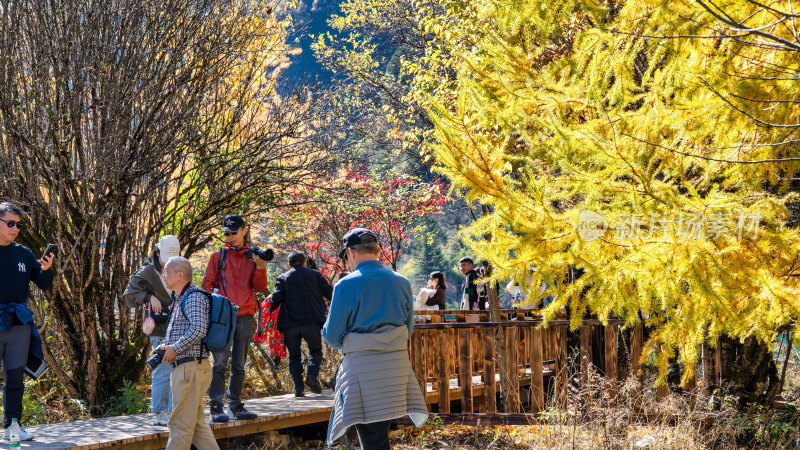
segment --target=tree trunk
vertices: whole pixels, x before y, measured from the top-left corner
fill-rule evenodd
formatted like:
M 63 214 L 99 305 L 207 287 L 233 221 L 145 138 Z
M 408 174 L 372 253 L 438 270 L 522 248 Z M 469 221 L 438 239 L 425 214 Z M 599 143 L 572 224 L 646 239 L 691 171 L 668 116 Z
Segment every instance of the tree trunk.
M 773 359 L 769 346 L 759 342 L 754 336 L 748 337 L 743 343 L 723 335 L 720 339 L 717 351 L 721 351 L 721 382 L 722 388 L 725 393 L 739 398 L 740 407 L 755 403 L 769 406 L 780 393 L 781 386 L 776 365 Z

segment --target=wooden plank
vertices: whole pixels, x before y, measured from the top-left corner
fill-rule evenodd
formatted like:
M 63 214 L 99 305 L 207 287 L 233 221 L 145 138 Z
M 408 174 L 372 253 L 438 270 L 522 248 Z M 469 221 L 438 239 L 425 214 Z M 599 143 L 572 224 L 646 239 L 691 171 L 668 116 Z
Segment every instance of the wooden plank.
M 485 408 L 486 412 L 491 414 L 496 413 L 497 409 L 496 402 L 496 382 L 487 382 L 490 380 L 494 381 L 496 377 L 496 364 L 494 340 L 494 329 L 484 329 L 483 337 L 484 363 L 484 376 L 483 380 L 484 386 Z
M 591 325 L 583 325 L 580 329 L 580 384 L 581 390 L 584 390 L 588 388 L 589 374 L 592 362 L 592 357 L 591 348 L 592 344 L 591 337 Z
M 449 370 L 450 364 L 450 358 L 451 350 L 449 346 L 449 341 L 447 331 L 438 334 L 439 344 L 442 351 L 440 351 L 439 370 L 439 385 L 438 389 L 439 399 L 439 413 L 450 413 L 450 374 Z
M 26 427 L 36 434 L 36 440 L 22 443 L 22 448 L 41 449 L 103 449 L 107 448 L 160 449 L 165 447 L 169 435 L 168 428 L 152 426 L 153 414 L 148 413 L 127 416 L 111 417 Z M 327 422 L 330 416 L 334 396 L 329 389 L 320 395 L 311 394 L 304 398 L 297 399 L 290 395 L 251 399 L 247 400 L 249 410 L 259 415 L 257 419 L 246 421 L 234 421 L 224 424 L 212 424 L 211 427 L 217 438 L 222 438 L 257 433 L 296 426 Z
M 286 417 L 280 417 L 266 424 L 262 424 L 255 421 L 247 421 L 243 424 L 237 424 L 237 422 L 229 422 L 237 425 L 214 430 L 215 438 L 220 439 L 238 436 L 254 434 L 280 429 L 293 427 L 315 423 L 320 423 L 327 422 L 330 418 L 330 411 L 320 411 L 315 413 L 297 415 Z
M 643 384 L 643 373 L 641 369 L 641 365 L 643 341 L 643 325 L 640 323 L 633 326 L 631 330 L 631 353 L 630 358 L 632 366 L 630 370 L 634 376 L 638 378 L 640 386 Z
M 514 320 L 510 321 L 488 322 L 480 322 L 468 323 L 464 322 L 448 323 L 421 323 L 415 325 L 414 329 L 449 329 L 472 328 L 482 328 L 511 327 L 515 328 L 526 327 L 535 327 L 539 326 L 543 323 L 541 319 L 520 321 Z M 571 321 L 562 319 L 556 319 L 547 323 L 552 327 L 561 326 L 569 326 Z M 585 325 L 603 325 L 598 319 L 587 319 L 582 322 Z M 609 324 L 623 325 L 626 322 L 622 319 L 608 319 Z
M 525 333 L 526 329 L 521 328 L 517 330 L 517 338 L 515 342 L 515 352 L 517 356 L 517 363 L 515 369 L 515 373 L 519 375 L 524 375 L 524 368 L 528 353 L 525 350 L 525 344 L 527 333 Z M 522 366 L 522 372 L 519 371 Z
M 476 400 L 474 406 L 479 401 L 483 401 L 485 392 L 482 376 L 473 374 L 473 396 Z M 462 394 L 458 377 L 450 379 L 450 392 L 451 408 L 454 401 L 460 401 Z M 438 403 L 438 390 L 434 390 L 434 383 L 429 382 L 427 388 L 428 392 L 425 399 L 427 405 L 433 405 Z M 528 371 L 525 376 L 519 378 L 519 385 L 526 387 L 530 385 L 530 376 Z M 544 373 L 545 378 L 556 375 L 553 371 L 545 370 Z M 499 376 L 496 374 L 496 386 L 499 382 Z
M 421 388 L 422 392 L 426 392 L 426 385 L 424 377 L 425 372 L 423 354 L 424 350 L 422 340 L 422 334 L 423 330 L 419 330 L 415 328 L 412 333 L 412 349 L 414 350 L 412 360 L 412 367 L 416 378 Z
M 609 382 L 609 396 L 615 399 L 617 390 L 617 376 L 618 326 L 609 324 L 608 326 L 604 327 L 604 364 L 606 377 Z
M 458 352 L 457 338 L 454 330 L 443 330 L 447 333 L 448 339 L 448 349 L 453 352 L 454 357 L 450 358 L 450 373 L 455 374 L 459 373 L 459 369 L 460 359 Z
M 510 327 L 504 329 L 505 347 L 506 345 L 508 359 L 505 362 L 506 373 L 510 374 L 510 384 L 508 387 L 508 392 L 503 393 L 507 397 L 506 408 L 506 413 L 519 413 L 520 407 L 519 377 L 517 372 L 518 358 L 517 350 L 518 328 Z
M 536 413 L 544 410 L 545 406 L 544 399 L 545 399 L 543 379 L 543 358 L 542 331 L 539 327 L 530 329 L 531 336 L 529 340 L 531 377 L 530 388 L 531 397 L 530 402 L 531 408 L 531 412 Z
M 427 381 L 435 376 L 435 365 L 438 360 L 436 356 L 436 349 L 437 345 L 433 342 L 435 330 L 425 330 L 424 335 L 424 341 L 425 351 L 424 356 L 425 376 L 424 380 Z
M 484 426 L 504 425 L 508 426 L 527 425 L 534 425 L 538 423 L 539 414 L 521 414 L 459 414 L 439 415 L 439 417 L 445 425 L 461 425 Z M 414 425 L 406 415 L 405 417 L 393 420 L 393 423 L 400 425 Z
M 483 342 L 482 337 L 482 333 L 485 329 L 478 328 L 470 330 L 471 336 L 471 350 L 473 358 L 473 363 L 474 373 L 479 374 L 482 378 L 485 372 L 484 365 L 485 362 L 482 356 L 484 354 L 482 346 Z M 485 412 L 485 401 L 475 402 L 474 407 L 474 412 Z M 478 398 L 478 393 L 474 395 Z
M 462 328 L 459 332 L 459 351 L 460 367 L 459 378 L 463 395 L 461 400 L 462 410 L 463 413 L 473 413 L 473 408 L 472 374 L 471 370 L 472 366 L 472 358 L 470 336 L 470 330 Z
M 569 372 L 567 360 L 567 327 L 563 326 L 553 327 L 554 335 L 554 340 L 555 350 L 554 358 L 556 362 L 556 405 L 562 409 L 566 409 L 569 390 Z

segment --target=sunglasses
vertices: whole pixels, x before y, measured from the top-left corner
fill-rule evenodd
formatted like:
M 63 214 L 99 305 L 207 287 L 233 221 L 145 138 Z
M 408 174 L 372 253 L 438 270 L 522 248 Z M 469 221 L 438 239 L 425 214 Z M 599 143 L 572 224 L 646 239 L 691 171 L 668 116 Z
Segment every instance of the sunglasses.
M 0 219 L 0 221 L 1 221 L 5 222 L 8 227 L 9 228 L 13 228 L 15 225 L 18 229 L 22 229 L 25 225 L 20 221 L 16 221 L 12 220 Z
M 224 232 L 224 236 L 226 237 L 230 236 L 234 236 L 238 234 L 238 229 L 237 231 L 227 232 L 229 231 Z

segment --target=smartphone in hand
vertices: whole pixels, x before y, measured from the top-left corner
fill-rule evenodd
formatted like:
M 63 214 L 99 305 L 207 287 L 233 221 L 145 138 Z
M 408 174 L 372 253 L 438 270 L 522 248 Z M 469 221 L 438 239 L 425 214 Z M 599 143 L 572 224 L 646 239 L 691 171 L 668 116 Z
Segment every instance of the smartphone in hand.
M 42 256 L 42 258 L 44 258 L 51 254 L 56 255 L 58 252 L 58 248 L 57 244 L 51 243 L 46 247 L 46 248 Z

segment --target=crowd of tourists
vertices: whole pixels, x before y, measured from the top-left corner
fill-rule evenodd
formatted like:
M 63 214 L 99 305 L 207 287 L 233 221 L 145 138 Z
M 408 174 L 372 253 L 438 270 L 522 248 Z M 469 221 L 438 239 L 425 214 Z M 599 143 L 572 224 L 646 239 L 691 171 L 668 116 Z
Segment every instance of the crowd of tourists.
M 444 273 L 434 271 L 414 299 L 410 281 L 380 263 L 378 237 L 370 230 L 356 227 L 344 235 L 339 257 L 347 268 L 333 287 L 304 253 L 294 250 L 287 255 L 286 270 L 275 279 L 274 289 L 260 305 L 255 294 L 267 290 L 266 255 L 251 245 L 248 226 L 241 216 L 234 214 L 224 217 L 221 228 L 225 245 L 210 255 L 200 287 L 193 283 L 193 266 L 181 253 L 179 239 L 164 235 L 141 267 L 131 278 L 121 298 L 129 308 L 144 307 L 143 327 L 152 345 L 151 404 L 154 425 L 169 427 L 168 449 L 219 448 L 206 418 L 205 399 L 207 394 L 211 423 L 256 419 L 257 415 L 246 408 L 242 396 L 249 345 L 256 339 L 269 344 L 275 364 L 287 356 L 295 397 L 323 393 L 323 382 L 318 378 L 323 357 L 323 340 L 344 356 L 329 386 L 335 389 L 334 409 L 329 424 L 328 443 L 337 441 L 354 425 L 363 449 L 389 449 L 388 431 L 392 419 L 408 415 L 419 426 L 427 420 L 427 407 L 409 362 L 407 348 L 414 321 L 413 309 L 446 309 Z M 41 258 L 15 240 L 23 226 L 23 212 L 12 203 L 0 203 L 0 273 L 5 281 L 0 287 L 0 354 L 5 382 L 3 389 L 5 438 L 9 440 L 9 426 L 22 417 L 23 373 L 38 377 L 44 370 L 41 339 L 27 305 L 30 281 L 44 291 L 52 288 L 54 249 L 49 248 Z M 236 312 L 228 345 L 215 349 L 206 341 L 212 325 L 209 315 L 213 298 L 226 297 Z M 465 279 L 461 291 L 461 309 L 485 309 L 487 299 L 473 260 L 464 257 L 458 264 Z M 259 309 L 266 332 L 256 336 Z M 303 367 L 302 341 L 308 348 L 307 367 Z M 23 427 L 19 440 L 34 439 Z

